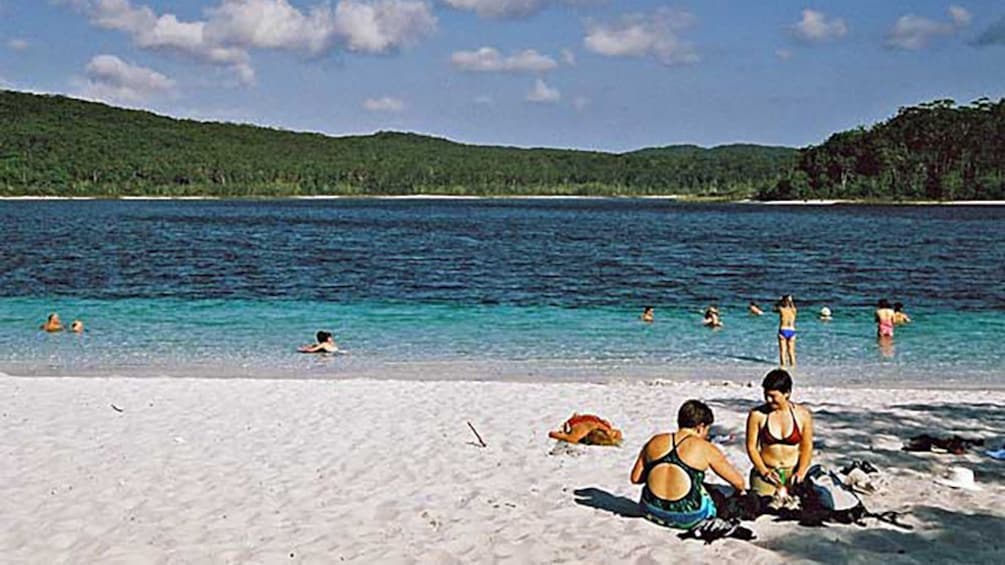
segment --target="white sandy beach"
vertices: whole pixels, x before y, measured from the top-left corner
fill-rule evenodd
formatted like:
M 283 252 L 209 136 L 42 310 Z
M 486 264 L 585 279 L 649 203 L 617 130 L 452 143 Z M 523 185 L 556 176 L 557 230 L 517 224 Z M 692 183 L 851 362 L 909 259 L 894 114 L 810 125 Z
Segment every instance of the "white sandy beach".
M 763 517 L 749 525 L 759 537 L 753 543 L 729 539 L 705 546 L 631 515 L 639 490 L 626 480 L 637 450 L 651 434 L 671 427 L 680 403 L 691 396 L 706 399 L 715 411 L 717 430 L 737 432 L 738 438 L 724 447 L 731 460 L 746 472 L 741 431 L 746 412 L 759 398 L 760 389 L 737 385 L 640 382 L 615 384 L 382 381 L 42 378 L 0 377 L 3 397 L 0 481 L 0 553 L 5 563 L 667 563 L 672 562 L 1005 563 L 1005 464 L 976 451 L 962 456 L 900 452 L 900 441 L 917 433 L 964 434 L 1005 442 L 1005 391 L 851 390 L 797 386 L 794 397 L 816 411 L 817 461 L 836 466 L 864 457 L 883 469 L 888 483 L 880 493 L 863 497 L 871 511 L 906 511 L 912 532 L 868 520 L 869 527 L 834 525 L 816 530 Z M 625 431 L 623 448 L 568 446 L 560 449 L 546 435 L 574 411 L 598 413 Z M 974 469 L 982 492 L 960 491 L 933 483 L 932 478 L 951 463 Z M 489 447 L 478 447 L 467 421 L 478 429 Z

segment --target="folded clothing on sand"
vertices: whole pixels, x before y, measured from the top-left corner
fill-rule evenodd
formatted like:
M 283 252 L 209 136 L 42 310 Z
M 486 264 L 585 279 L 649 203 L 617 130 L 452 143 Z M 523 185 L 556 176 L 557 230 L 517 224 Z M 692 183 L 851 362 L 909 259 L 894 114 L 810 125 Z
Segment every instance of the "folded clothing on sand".
M 942 438 L 925 434 L 915 436 L 904 442 L 903 449 L 905 451 L 919 452 L 943 450 L 956 455 L 961 455 L 965 453 L 967 449 L 977 446 L 984 446 L 984 440 L 980 438 L 964 438 L 956 435 L 946 438 Z

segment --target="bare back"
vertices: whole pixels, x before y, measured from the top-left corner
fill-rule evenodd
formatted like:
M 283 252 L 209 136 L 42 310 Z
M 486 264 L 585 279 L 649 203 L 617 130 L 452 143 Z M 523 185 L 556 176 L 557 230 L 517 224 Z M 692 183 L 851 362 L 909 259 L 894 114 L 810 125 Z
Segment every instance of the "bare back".
M 779 318 L 779 329 L 794 329 L 797 312 L 796 306 L 782 306 L 778 308 Z

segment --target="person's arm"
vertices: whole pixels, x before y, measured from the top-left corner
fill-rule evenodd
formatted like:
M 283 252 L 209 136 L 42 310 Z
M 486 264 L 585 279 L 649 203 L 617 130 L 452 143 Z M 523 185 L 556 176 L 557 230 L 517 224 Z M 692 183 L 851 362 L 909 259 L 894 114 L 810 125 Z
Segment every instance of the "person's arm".
M 643 474 L 645 463 L 645 459 L 644 455 L 648 442 L 640 451 L 640 452 L 631 471 L 630 478 L 631 483 L 636 484 L 640 484 L 644 482 Z
M 298 351 L 302 353 L 315 353 L 321 351 L 325 345 L 318 343 L 320 344 L 305 345 L 298 348 Z
M 746 448 L 748 456 L 752 463 L 756 472 L 769 482 L 778 484 L 778 480 L 764 462 L 758 448 L 758 437 L 761 425 L 760 424 L 757 410 L 753 410 L 748 415 L 746 430 Z
M 812 462 L 813 442 L 813 425 L 812 414 L 806 408 L 801 408 L 800 412 L 805 411 L 804 421 L 802 422 L 801 433 L 802 438 L 799 447 L 799 455 L 798 466 L 794 475 L 794 479 L 797 483 L 802 481 Z
M 740 473 L 728 460 L 722 452 L 716 446 L 707 443 L 709 465 L 714 472 L 720 477 L 726 481 L 738 491 L 742 493 L 746 491 L 746 484 L 744 478 Z

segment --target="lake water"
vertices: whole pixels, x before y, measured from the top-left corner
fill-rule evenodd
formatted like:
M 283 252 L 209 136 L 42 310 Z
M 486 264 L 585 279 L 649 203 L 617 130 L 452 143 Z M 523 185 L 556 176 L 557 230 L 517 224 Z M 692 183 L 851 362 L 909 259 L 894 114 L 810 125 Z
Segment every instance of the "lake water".
M 922 383 L 949 386 L 1005 386 L 1005 206 L 770 206 L 747 204 L 685 204 L 662 200 L 346 200 L 246 201 L 0 201 L 0 372 L 22 375 L 141 375 L 339 378 L 356 377 L 552 379 L 692 378 L 757 380 L 777 362 L 776 316 L 748 317 L 746 303 L 755 299 L 767 310 L 780 293 L 793 293 L 800 310 L 798 329 L 799 376 L 825 384 Z M 878 348 L 871 314 L 877 298 L 904 302 L 915 323 L 898 329 L 892 350 Z M 311 341 L 316 329 L 331 329 L 348 355 L 329 358 L 297 355 L 295 346 Z M 37 330 L 49 311 L 87 323 L 85 335 L 45 334 Z M 701 310 L 710 303 L 719 304 L 726 326 L 714 332 L 701 326 Z M 656 323 L 643 325 L 637 318 L 647 303 L 656 306 Z M 835 312 L 833 322 L 819 322 L 814 314 L 825 304 Z

